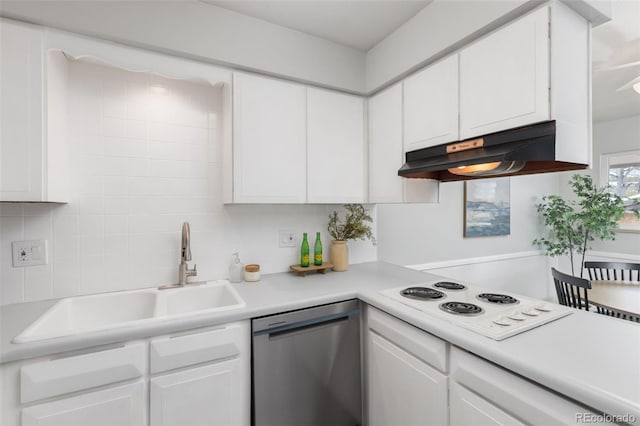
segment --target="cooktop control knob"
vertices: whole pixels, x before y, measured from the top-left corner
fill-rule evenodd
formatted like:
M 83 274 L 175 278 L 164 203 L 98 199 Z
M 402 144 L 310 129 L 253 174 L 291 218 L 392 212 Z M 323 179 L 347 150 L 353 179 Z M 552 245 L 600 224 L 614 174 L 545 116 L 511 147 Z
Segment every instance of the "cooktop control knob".
M 540 314 L 539 312 L 532 308 L 532 309 L 525 311 L 521 312 L 525 315 L 535 317 L 535 316 L 539 316 Z
M 553 309 L 551 306 L 551 305 L 544 303 L 540 303 L 534 307 L 536 310 L 544 312 L 549 312 L 553 310 Z
M 508 317 L 500 317 L 498 318 L 493 320 L 494 323 L 503 326 L 509 326 L 512 324 Z
M 518 311 L 514 311 L 509 314 L 508 313 L 508 318 L 518 321 L 523 321 L 527 318 Z

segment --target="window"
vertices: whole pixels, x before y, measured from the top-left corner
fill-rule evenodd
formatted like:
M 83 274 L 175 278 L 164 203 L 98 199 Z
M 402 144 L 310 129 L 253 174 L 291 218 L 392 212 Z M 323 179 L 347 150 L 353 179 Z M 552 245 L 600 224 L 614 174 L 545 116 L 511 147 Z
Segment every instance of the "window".
M 634 211 L 640 211 L 640 150 L 608 154 L 601 155 L 601 185 L 610 185 L 611 191 L 622 197 L 625 207 L 625 215 L 619 222 L 621 230 L 625 230 L 640 231 L 640 220 L 635 216 Z

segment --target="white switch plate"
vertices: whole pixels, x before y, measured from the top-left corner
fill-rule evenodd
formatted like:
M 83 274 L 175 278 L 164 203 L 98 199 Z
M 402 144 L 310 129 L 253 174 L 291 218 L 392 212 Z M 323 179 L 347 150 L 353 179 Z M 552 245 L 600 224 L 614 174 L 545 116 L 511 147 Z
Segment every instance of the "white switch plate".
M 296 247 L 297 243 L 296 233 L 294 230 L 279 230 L 279 248 Z
M 12 242 L 13 263 L 13 267 L 22 267 L 44 265 L 48 263 L 48 259 L 47 240 L 31 240 L 27 241 L 22 241 Z

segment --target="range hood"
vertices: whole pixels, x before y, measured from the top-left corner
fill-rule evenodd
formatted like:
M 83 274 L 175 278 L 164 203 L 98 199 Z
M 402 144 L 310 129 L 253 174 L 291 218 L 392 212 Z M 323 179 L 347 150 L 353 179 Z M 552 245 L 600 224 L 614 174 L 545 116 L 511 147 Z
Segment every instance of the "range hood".
M 443 182 L 505 176 L 509 176 L 585 169 L 589 165 L 560 161 L 556 161 L 556 121 L 552 120 L 485 135 L 481 137 L 410 151 L 405 154 L 406 162 L 398 171 L 399 176 L 407 178 L 424 178 L 435 179 Z

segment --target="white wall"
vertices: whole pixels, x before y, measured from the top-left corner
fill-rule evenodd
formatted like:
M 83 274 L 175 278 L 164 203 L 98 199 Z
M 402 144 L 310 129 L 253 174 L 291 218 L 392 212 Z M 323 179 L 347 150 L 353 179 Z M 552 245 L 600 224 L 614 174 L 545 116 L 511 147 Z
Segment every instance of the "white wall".
M 556 295 L 550 271 L 553 261 L 536 251 L 531 252 L 511 253 L 495 256 L 485 256 L 474 259 L 462 259 L 458 261 L 446 262 L 439 262 L 423 265 L 416 269 L 454 279 L 469 282 L 496 291 L 504 291 L 516 293 L 543 300 L 556 301 Z M 450 263 L 450 266 L 443 266 L 438 264 Z
M 454 278 L 475 282 L 486 287 L 510 291 L 536 297 L 552 299 L 549 266 L 546 258 L 531 252 L 537 249 L 531 245 L 532 240 L 539 236 L 541 225 L 535 206 L 543 195 L 558 192 L 558 178 L 556 173 L 511 177 L 511 234 L 507 236 L 463 238 L 463 182 L 442 183 L 440 187 L 440 200 L 439 204 L 415 205 L 378 205 L 377 211 L 378 227 L 378 259 L 404 265 Z M 456 266 L 442 266 L 437 263 L 452 264 Z M 497 259 L 484 259 L 498 255 Z M 482 260 L 479 264 L 473 260 Z
M 192 1 L 141 1 L 3 0 L 0 5 L 0 13 L 4 16 L 135 46 L 247 70 L 260 72 L 303 82 L 362 94 L 373 92 L 466 44 L 471 40 L 490 31 L 546 1 L 539 0 L 436 0 L 366 53 L 355 49 L 202 2 Z M 580 13 L 600 23 L 605 22 L 610 11 L 610 0 L 562 0 Z
M 591 175 L 599 186 L 605 186 L 607 182 L 600 182 L 600 158 L 602 154 L 606 154 L 640 149 L 640 115 L 617 120 L 597 122 L 593 124 L 593 168 L 582 173 Z M 597 241 L 592 244 L 593 251 L 634 255 L 640 255 L 640 233 L 626 232 L 617 232 L 614 241 Z M 564 196 L 569 196 L 573 193 L 568 183 L 573 173 L 565 172 L 560 175 L 560 187 Z
M 370 50 L 366 58 L 366 90 L 371 91 L 394 80 L 403 75 L 439 58 L 460 47 L 479 35 L 504 24 L 515 15 L 523 13 L 541 2 L 526 0 L 473 1 L 469 0 L 454 1 L 446 0 L 435 0 L 420 12 Z
M 355 92 L 364 92 L 365 53 L 358 50 L 205 3 L 192 1 L 25 1 L 9 0 L 2 2 L 0 12 L 4 16 L 140 47 L 249 70 L 255 70 L 265 73 L 292 79 Z
M 182 221 L 191 223 L 193 263 L 198 265 L 198 280 L 226 278 L 231 252 L 239 249 L 243 263 L 260 263 L 263 273 L 286 271 L 289 265 L 298 262 L 299 248 L 278 248 L 278 229 L 288 229 L 311 234 L 322 231 L 326 257 L 330 244 L 326 231 L 328 216 L 335 206 L 223 206 L 222 198 L 220 89 L 138 73 L 133 73 L 75 61 L 70 64 L 69 107 L 71 198 L 67 205 L 0 203 L 0 303 L 5 304 L 82 294 L 146 287 L 176 282 Z M 50 246 L 50 263 L 44 266 L 19 268 L 11 267 L 11 240 L 48 239 Z M 351 263 L 376 260 L 376 247 L 367 241 L 350 244 Z

